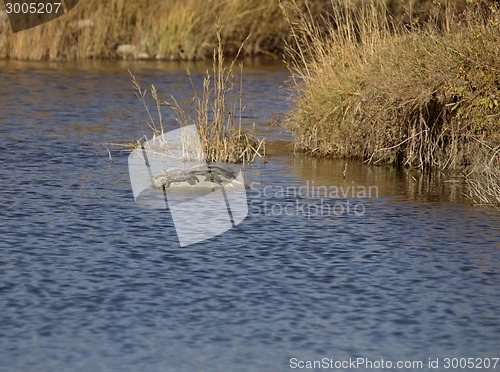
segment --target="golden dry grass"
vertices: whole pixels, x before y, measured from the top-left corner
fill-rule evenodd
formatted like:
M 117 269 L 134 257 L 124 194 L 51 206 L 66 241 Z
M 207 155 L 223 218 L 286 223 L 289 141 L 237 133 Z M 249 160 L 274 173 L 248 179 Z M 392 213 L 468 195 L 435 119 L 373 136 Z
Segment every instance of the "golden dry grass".
M 153 137 L 161 138 L 164 131 L 162 105 L 166 106 L 174 112 L 176 120 L 181 127 L 195 124 L 200 138 L 203 152 L 207 162 L 222 162 L 246 164 L 265 154 L 265 139 L 255 139 L 254 134 L 242 127 L 242 118 L 244 109 L 243 102 L 243 64 L 239 63 L 239 72 L 235 67 L 235 63 L 243 47 L 243 43 L 230 65 L 225 64 L 222 43 L 221 28 L 215 33 L 219 44 L 213 52 L 213 66 L 212 71 L 207 71 L 201 93 L 196 90 L 192 81 L 194 109 L 181 105 L 173 96 L 170 101 L 162 101 L 154 85 L 151 86 L 150 93 L 155 105 L 156 113 L 153 115 L 149 108 L 146 97 L 148 90 L 143 90 L 134 75 L 130 72 L 133 85 L 139 99 L 147 111 L 149 122 Z M 187 75 L 190 80 L 191 76 L 188 69 Z M 139 141 L 136 146 L 140 146 Z
M 66 15 L 38 27 L 12 34 L 0 1 L 0 58 L 31 60 L 64 60 L 122 58 L 117 53 L 117 46 L 124 44 L 133 45 L 137 49 L 126 58 L 136 58 L 140 55 L 163 59 L 211 59 L 213 49 L 218 46 L 212 25 L 219 19 L 224 28 L 221 35 L 225 53 L 234 55 L 247 36 L 251 35 L 241 52 L 245 55 L 267 54 L 277 56 L 281 55 L 284 40 L 290 40 L 289 26 L 280 10 L 280 4 L 287 6 L 291 3 L 297 4 L 303 13 L 307 3 L 314 19 L 332 12 L 328 1 L 287 0 L 147 0 L 83 0 Z M 387 10 L 402 24 L 424 22 L 428 17 L 429 9 L 435 0 L 387 0 Z M 351 4 L 360 4 L 365 0 L 352 0 Z M 466 0 L 454 0 L 461 4 Z
M 242 52 L 246 55 L 265 54 L 276 54 L 282 46 L 282 40 L 288 33 L 288 26 L 279 10 L 278 1 L 258 0 L 171 0 L 164 1 L 150 0 L 87 0 L 81 2 L 66 15 L 38 27 L 13 34 L 9 27 L 7 17 L 0 17 L 0 58 L 32 60 L 70 60 L 90 58 L 117 58 L 116 48 L 120 44 L 130 44 L 136 46 L 136 54 L 131 56 L 136 58 L 138 53 L 147 53 L 151 58 L 172 59 L 198 59 L 211 58 L 213 49 L 217 47 L 217 40 L 213 31 L 213 25 L 218 19 L 223 27 L 221 35 L 225 53 L 234 54 L 247 36 L 251 35 Z
M 475 8 L 457 18 L 450 14 L 443 27 L 430 24 L 425 27 L 408 30 L 398 27 L 387 17 L 382 3 L 364 8 L 353 7 L 351 2 L 342 0 L 331 3 L 337 10 L 326 29 L 306 13 L 297 23 L 290 20 L 295 42 L 289 46 L 290 68 L 293 73 L 296 103 L 287 124 L 295 134 L 297 148 L 312 154 L 359 157 L 376 162 L 398 163 L 421 168 L 433 166 L 443 169 L 461 167 L 471 162 L 478 143 L 475 138 L 493 147 L 499 142 L 500 90 L 498 75 L 500 68 L 500 32 L 498 6 L 493 4 L 480 11 Z M 298 12 L 298 8 L 288 7 L 286 13 Z
M 292 28 L 293 42 L 288 45 L 289 67 L 293 74 L 295 104 L 285 124 L 295 135 L 297 149 L 313 155 L 356 157 L 374 163 L 389 163 L 418 168 L 453 169 L 471 170 L 472 174 L 487 174 L 481 180 L 492 180 L 484 166 L 490 159 L 491 150 L 497 157 L 500 143 L 500 4 L 491 1 L 469 2 L 465 11 L 456 13 L 449 4 L 435 4 L 435 11 L 426 22 L 407 25 L 390 18 L 384 2 L 370 2 L 368 6 L 356 6 L 348 0 L 331 1 L 334 16 L 318 20 L 291 4 L 283 8 Z

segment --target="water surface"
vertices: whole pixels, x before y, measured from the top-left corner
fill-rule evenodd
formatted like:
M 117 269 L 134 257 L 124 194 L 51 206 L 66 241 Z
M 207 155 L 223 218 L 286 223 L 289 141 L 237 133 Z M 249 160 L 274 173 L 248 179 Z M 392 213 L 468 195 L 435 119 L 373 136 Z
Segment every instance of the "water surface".
M 195 245 L 180 248 L 169 211 L 141 209 L 134 204 L 127 171 L 127 152 L 112 151 L 111 160 L 103 143 L 125 143 L 149 134 L 147 118 L 130 85 L 127 69 L 131 69 L 145 86 L 154 83 L 162 95 L 188 100 L 193 94 L 182 64 L 116 63 L 56 64 L 5 62 L 0 63 L 0 137 L 1 163 L 0 192 L 0 370 L 13 371 L 287 371 L 291 360 L 367 358 L 374 360 L 421 360 L 426 368 L 427 358 L 464 357 L 498 357 L 500 326 L 500 218 L 497 211 L 471 206 L 461 195 L 460 185 L 435 181 L 417 172 L 370 166 L 352 161 L 308 158 L 294 153 L 278 139 L 287 141 L 290 137 L 264 125 L 276 113 L 284 113 L 288 106 L 282 85 L 289 75 L 280 65 L 248 65 L 244 77 L 248 121 L 255 121 L 259 132 L 271 138 L 270 155 L 247 170 L 249 215 L 242 224 L 222 235 Z M 323 186 L 329 191 L 376 186 L 376 195 L 299 195 L 303 186 Z M 198 87 L 207 65 L 190 65 L 193 80 Z M 364 208 L 362 214 L 338 212 L 348 204 Z M 165 112 L 168 128 L 177 128 L 173 117 Z

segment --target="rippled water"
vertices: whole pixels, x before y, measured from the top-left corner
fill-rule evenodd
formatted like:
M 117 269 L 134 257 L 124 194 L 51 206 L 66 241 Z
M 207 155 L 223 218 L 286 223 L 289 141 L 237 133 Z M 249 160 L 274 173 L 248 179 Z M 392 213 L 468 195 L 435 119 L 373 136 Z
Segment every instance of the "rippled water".
M 472 207 L 464 201 L 456 183 L 433 182 L 418 173 L 337 160 L 311 159 L 292 153 L 276 143 L 280 131 L 263 125 L 275 114 L 288 110 L 282 85 L 288 74 L 279 66 L 247 66 L 245 77 L 247 113 L 273 141 L 268 158 L 247 170 L 249 216 L 240 225 L 222 235 L 191 246 L 180 248 L 169 211 L 141 209 L 134 204 L 127 167 L 127 153 L 113 152 L 111 161 L 102 143 L 133 141 L 148 132 L 145 115 L 132 90 L 127 71 L 129 67 L 146 86 L 153 81 L 162 94 L 188 99 L 192 91 L 181 64 L 42 64 L 2 62 L 0 68 L 1 225 L 0 230 L 0 371 L 106 371 L 284 371 L 290 369 L 290 360 L 368 358 L 372 360 L 422 360 L 426 371 L 428 358 L 463 357 L 500 357 L 500 218 L 497 211 Z M 194 82 L 198 85 L 206 66 L 191 65 Z M 353 189 L 365 191 L 374 186 L 372 195 L 349 194 Z M 301 194 L 305 186 L 319 190 L 320 195 Z

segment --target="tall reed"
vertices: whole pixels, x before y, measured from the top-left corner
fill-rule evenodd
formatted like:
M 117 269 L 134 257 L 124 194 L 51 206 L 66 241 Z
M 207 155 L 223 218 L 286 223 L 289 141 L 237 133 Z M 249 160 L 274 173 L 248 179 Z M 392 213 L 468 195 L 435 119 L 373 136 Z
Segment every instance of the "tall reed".
M 201 93 L 196 90 L 192 81 L 194 95 L 193 100 L 195 106 L 193 111 L 183 106 L 172 96 L 171 101 L 161 101 L 154 85 L 151 86 L 150 93 L 157 111 L 156 120 L 150 110 L 146 100 L 147 90 L 143 90 L 134 75 L 130 73 L 133 85 L 148 114 L 149 122 L 154 136 L 160 138 L 164 131 L 162 105 L 166 105 L 174 112 L 176 120 L 181 127 L 195 124 L 200 138 L 203 152 L 207 162 L 249 163 L 265 154 L 265 139 L 256 139 L 253 133 L 245 129 L 242 120 L 244 108 L 243 103 L 243 64 L 239 63 L 239 72 L 234 67 L 243 47 L 243 43 L 229 66 L 225 64 L 221 32 L 223 28 L 219 27 L 216 35 L 218 43 L 213 53 L 213 66 L 212 71 L 207 71 Z M 187 75 L 191 81 L 191 75 L 188 70 Z
M 224 27 L 222 37 L 226 54 L 235 54 L 248 34 L 252 35 L 245 45 L 242 52 L 246 55 L 268 54 L 279 57 L 283 48 L 283 40 L 291 40 L 288 25 L 280 11 L 280 5 L 297 4 L 303 13 L 307 6 L 315 18 L 332 12 L 327 1 L 289 0 L 134 0 L 83 0 L 70 12 L 64 16 L 35 28 L 12 34 L 0 1 L 0 58 L 35 60 L 60 60 L 122 58 L 117 52 L 117 46 L 124 44 L 133 45 L 132 52 L 125 56 L 128 58 L 191 59 L 211 58 L 213 49 L 218 44 L 211 27 L 218 18 Z M 427 18 L 428 8 L 437 0 L 386 0 L 388 12 L 404 24 L 421 22 Z M 352 4 L 364 4 L 365 0 L 352 0 Z M 454 3 L 462 4 L 466 0 L 455 0 Z M 404 4 L 411 4 L 408 11 Z

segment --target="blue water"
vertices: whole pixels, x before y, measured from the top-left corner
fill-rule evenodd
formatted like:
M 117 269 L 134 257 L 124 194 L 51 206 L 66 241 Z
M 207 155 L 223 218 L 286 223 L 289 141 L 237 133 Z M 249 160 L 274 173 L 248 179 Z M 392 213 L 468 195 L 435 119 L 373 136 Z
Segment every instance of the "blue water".
M 40 64 L 0 63 L 0 137 L 1 163 L 0 192 L 0 371 L 288 371 L 292 360 L 368 358 L 373 361 L 423 361 L 423 370 L 428 370 L 428 359 L 440 358 L 440 371 L 446 357 L 500 358 L 500 216 L 495 210 L 472 207 L 466 202 L 431 191 L 414 196 L 404 175 L 389 169 L 350 162 L 346 179 L 342 179 L 343 161 L 320 161 L 285 152 L 271 156 L 266 164 L 259 162 L 247 170 L 249 216 L 240 225 L 224 234 L 195 245 L 180 248 L 169 211 L 141 209 L 134 204 L 127 167 L 127 152 L 113 151 L 110 159 L 104 143 L 133 141 L 148 132 L 147 119 L 129 84 L 128 67 L 146 84 L 153 82 L 165 96 L 176 93 L 188 97 L 191 89 L 180 65 L 154 64 Z M 282 82 L 288 77 L 282 68 L 247 67 L 248 109 L 261 130 L 274 113 L 288 109 Z M 382 191 L 370 198 L 324 197 L 322 211 L 307 215 L 291 207 L 286 214 L 283 208 L 296 203 L 316 206 L 319 200 L 290 194 L 277 195 L 275 190 L 303 186 L 309 182 L 327 185 L 374 185 Z M 364 214 L 329 213 L 324 207 L 349 204 L 363 206 Z M 196 83 L 200 80 L 205 66 L 191 67 Z M 278 131 L 271 128 L 269 136 L 277 139 Z M 175 127 L 172 116 L 166 116 L 170 126 Z

